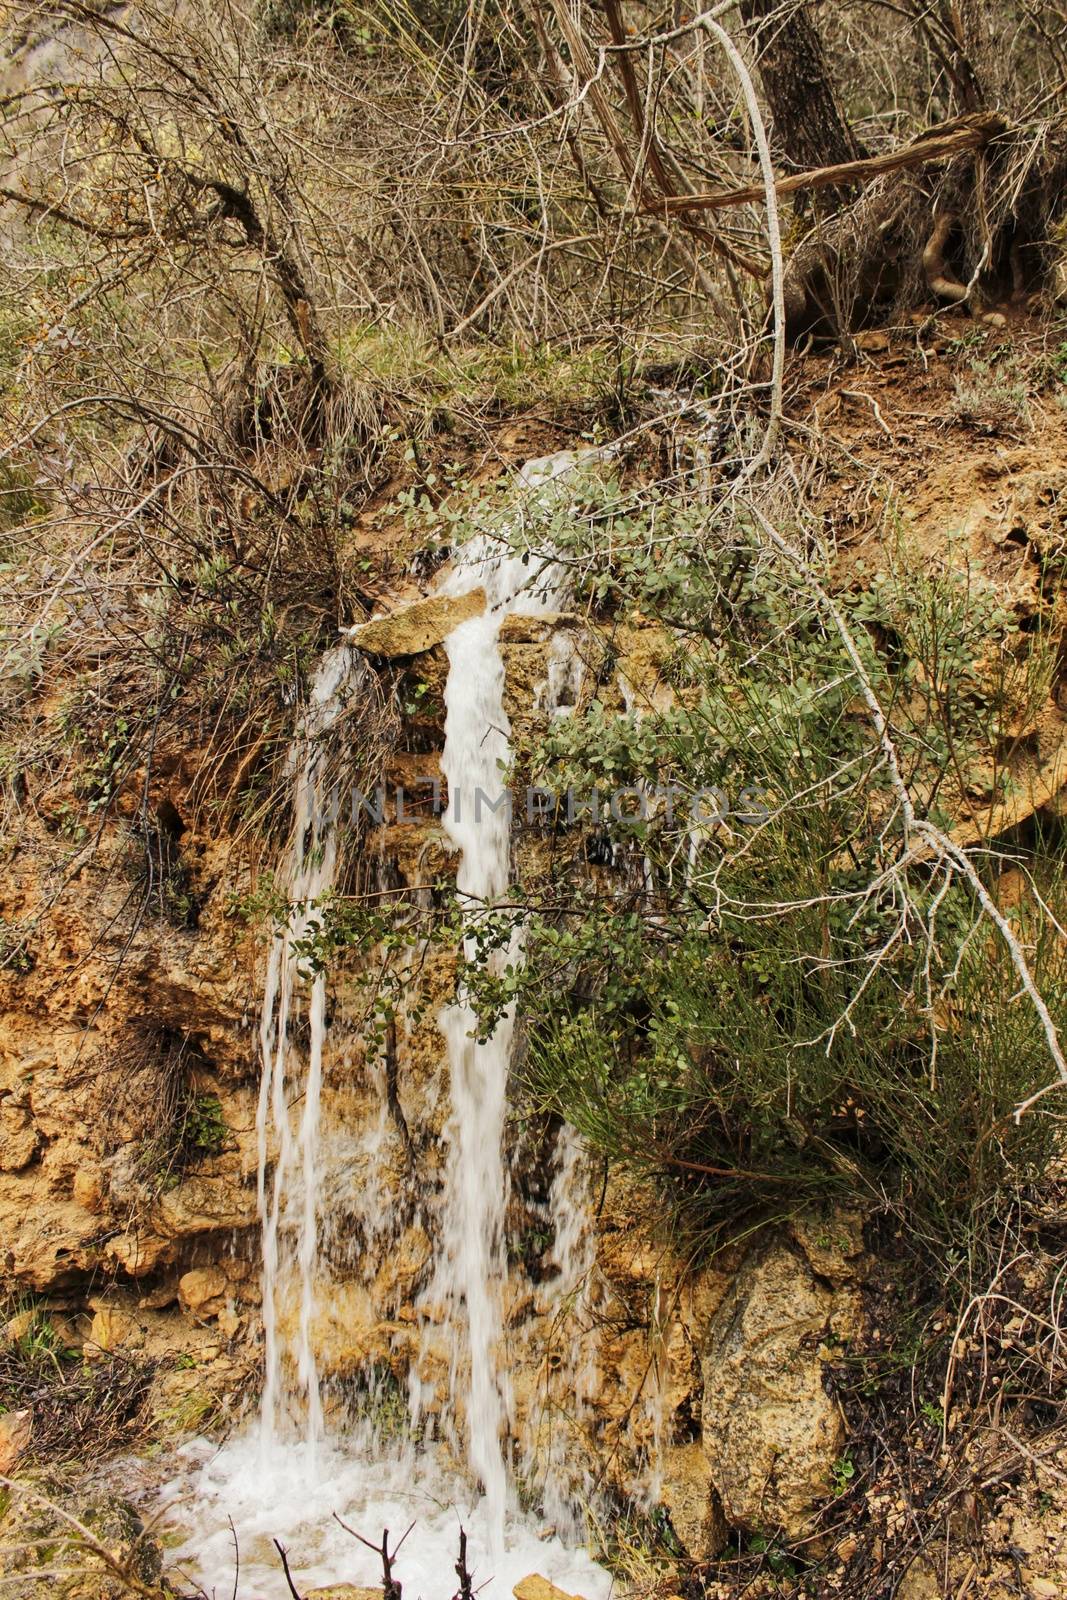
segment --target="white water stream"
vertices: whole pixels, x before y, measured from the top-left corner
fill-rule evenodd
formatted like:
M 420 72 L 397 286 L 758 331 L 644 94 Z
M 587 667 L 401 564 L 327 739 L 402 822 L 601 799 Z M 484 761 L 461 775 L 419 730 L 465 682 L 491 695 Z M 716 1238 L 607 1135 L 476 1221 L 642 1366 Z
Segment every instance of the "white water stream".
M 323 1056 L 326 1033 L 326 975 L 310 972 L 297 947 L 321 921 L 316 905 L 333 885 L 337 861 L 337 837 L 328 805 L 327 738 L 366 671 L 360 656 L 343 644 L 323 656 L 310 690 L 309 703 L 290 758 L 294 782 L 294 831 L 280 886 L 291 909 L 288 925 L 275 934 L 269 954 L 259 1032 L 261 1083 L 257 1115 L 258 1193 L 263 1255 L 264 1383 L 261 1417 L 262 1452 L 266 1458 L 285 1435 L 287 1414 L 297 1410 L 311 1467 L 325 1428 L 312 1335 L 320 1201 L 319 1143 Z M 279 1328 L 279 1298 L 295 1278 L 299 1295 L 299 1325 L 291 1354 L 297 1377 L 297 1393 L 287 1393 Z M 307 1002 L 307 1060 L 300 1065 L 291 1035 L 295 992 L 300 981 L 311 985 Z M 296 1129 L 291 1105 L 301 1106 Z M 273 1176 L 268 1186 L 267 1174 L 273 1157 Z
M 504 1222 L 508 1192 L 503 1143 L 514 1016 L 506 1012 L 489 1040 L 477 1041 L 477 1016 L 462 994 L 440 1017 L 449 1057 L 451 1114 L 445 1133 L 448 1149 L 443 1215 L 443 1243 L 427 1302 L 445 1301 L 454 1329 L 466 1324 L 466 1340 L 452 1337 L 452 1409 L 466 1412 L 466 1458 L 483 1485 L 488 1524 L 495 1549 L 502 1547 L 507 1484 L 503 1439 L 508 1417 L 507 1384 L 498 1356 L 502 1330 L 501 1293 L 506 1272 Z M 486 612 L 458 626 L 444 643 L 449 660 L 442 769 L 449 791 L 444 830 L 461 854 L 456 886 L 473 922 L 503 897 L 509 883 L 511 823 L 506 790 L 511 732 L 504 705 L 504 665 L 499 646 L 500 625 L 510 612 L 542 613 L 560 609 L 568 577 L 561 567 L 511 553 L 487 535 L 473 538 L 440 588 L 443 594 L 461 594 L 481 584 L 487 595 Z M 574 465 L 574 456 L 567 454 L 527 463 L 519 475 L 520 488 L 530 497 Z M 490 957 L 497 971 L 521 958 L 517 929 L 506 947 Z M 468 953 L 475 953 L 474 936 L 467 936 Z
M 295 944 L 315 926 L 317 901 L 335 882 L 337 843 L 327 801 L 327 741 L 366 670 L 356 652 L 343 645 L 323 657 L 292 755 L 294 830 L 281 885 L 294 908 L 288 929 L 271 944 L 260 1028 L 259 1189 L 263 1236 L 265 1373 L 260 1428 L 217 1448 L 199 1440 L 185 1450 L 182 1475 L 165 1491 L 173 1502 L 192 1500 L 196 1531 L 176 1507 L 173 1520 L 188 1531 L 177 1565 L 220 1595 L 233 1585 L 235 1535 L 241 1562 L 240 1600 L 279 1600 L 288 1592 L 271 1541 L 287 1545 L 301 1591 L 331 1582 L 378 1583 L 377 1559 L 340 1528 L 335 1514 L 372 1540 L 416 1523 L 396 1569 L 408 1600 L 445 1600 L 452 1591 L 459 1525 L 466 1527 L 475 1581 L 503 1600 L 517 1579 L 534 1570 L 590 1600 L 605 1600 L 611 1581 L 590 1559 L 518 1513 L 508 1474 L 509 1394 L 502 1362 L 502 1293 L 507 1269 L 504 1225 L 508 1191 L 503 1139 L 514 1019 L 509 1013 L 486 1042 L 473 1037 L 476 1019 L 462 992 L 438 1017 L 448 1052 L 450 1099 L 438 1253 L 423 1305 L 444 1320 L 450 1337 L 451 1412 L 442 1427 L 471 1476 L 459 1478 L 410 1441 L 387 1448 L 369 1431 L 329 1438 L 319 1388 L 314 1337 L 322 1201 L 320 1117 L 328 975 L 308 971 Z M 506 615 L 559 609 L 567 586 L 562 568 L 513 554 L 486 536 L 466 544 L 438 592 L 460 595 L 481 584 L 487 592 L 487 612 L 458 626 L 445 642 L 449 663 L 443 767 L 450 799 L 443 827 L 460 854 L 457 886 L 473 917 L 506 895 L 510 870 L 510 816 L 501 803 L 510 751 L 499 631 Z M 589 1245 L 574 1146 L 563 1139 L 552 1200 L 560 1294 L 573 1294 Z M 527 504 L 575 463 L 567 453 L 526 464 L 518 477 Z M 495 962 L 521 960 L 521 930 L 516 929 Z M 425 1399 L 416 1376 L 412 1383 L 412 1420 L 417 1426 Z M 307 1019 L 302 1035 L 293 1025 L 301 1002 Z M 296 1299 L 299 1314 L 281 1314 Z

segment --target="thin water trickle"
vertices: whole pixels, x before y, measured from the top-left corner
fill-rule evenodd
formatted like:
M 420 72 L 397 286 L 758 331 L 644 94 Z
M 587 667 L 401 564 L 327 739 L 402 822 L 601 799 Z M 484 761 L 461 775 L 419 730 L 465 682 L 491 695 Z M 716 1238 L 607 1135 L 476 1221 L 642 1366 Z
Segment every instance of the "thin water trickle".
M 311 687 L 308 705 L 289 757 L 293 783 L 293 831 L 279 886 L 291 910 L 286 926 L 275 933 L 270 949 L 259 1030 L 261 1082 L 257 1116 L 259 1214 L 261 1219 L 263 1263 L 264 1382 L 260 1429 L 264 1454 L 269 1453 L 292 1423 L 302 1432 L 312 1462 L 325 1430 L 312 1331 L 315 1303 L 321 1173 L 319 1155 L 323 1050 L 326 1032 L 326 981 L 324 973 L 310 970 L 299 948 L 322 919 L 317 904 L 333 885 L 337 862 L 336 821 L 330 801 L 326 739 L 366 669 L 360 656 L 344 644 L 323 656 Z M 285 1350 L 279 1327 L 280 1302 L 296 1281 L 300 1311 L 292 1350 Z M 301 1064 L 293 1037 L 300 986 L 307 983 L 307 1061 Z M 294 1131 L 291 1103 L 300 1104 L 298 1128 Z M 287 1375 L 295 1367 L 295 1389 Z M 271 1183 L 266 1177 L 273 1154 Z

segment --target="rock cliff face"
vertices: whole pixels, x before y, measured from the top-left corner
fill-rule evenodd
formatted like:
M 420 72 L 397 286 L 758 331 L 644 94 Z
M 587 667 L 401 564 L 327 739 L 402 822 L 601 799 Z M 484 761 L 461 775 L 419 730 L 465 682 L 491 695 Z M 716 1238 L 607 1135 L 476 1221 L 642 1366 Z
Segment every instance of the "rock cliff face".
M 148 785 L 175 872 L 149 891 L 117 810 L 92 847 L 70 853 L 61 803 L 27 817 L 0 884 L 0 926 L 28 930 L 0 982 L 0 1230 L 8 1284 L 51 1311 L 86 1352 L 136 1348 L 160 1357 L 165 1404 L 191 1387 L 184 1358 L 193 1353 L 218 1395 L 247 1394 L 260 1340 L 256 1169 L 257 1026 L 266 939 L 240 912 L 264 864 L 237 838 L 213 838 L 188 806 L 196 750 L 158 754 Z M 803 1535 L 842 1449 L 843 1423 L 824 1381 L 830 1344 L 857 1336 L 865 1258 L 858 1218 L 799 1218 L 695 1271 L 658 1229 L 656 1196 L 614 1175 L 587 1171 L 582 1152 L 563 1148 L 555 1128 L 531 1126 L 512 1131 L 506 1334 L 513 1420 L 527 1481 L 545 1485 L 562 1472 L 649 1495 L 668 1509 L 677 1536 L 694 1557 L 714 1553 L 729 1527 Z M 449 1358 L 430 1309 L 414 1310 L 431 1263 L 448 1072 L 435 1014 L 454 992 L 454 959 L 434 948 L 401 977 L 418 1014 L 367 1056 L 368 972 L 343 956 L 330 975 L 330 1046 L 324 1074 L 325 1264 L 314 1335 L 329 1404 L 340 1417 L 369 1373 L 401 1384 L 418 1360 L 431 1410 L 445 1396 Z M 426 604 L 369 625 L 360 643 L 389 664 L 410 707 L 383 783 L 389 804 L 361 845 L 360 880 L 418 896 L 455 868 L 447 840 L 425 799 L 441 776 L 443 629 L 485 605 L 477 596 L 446 616 Z M 578 704 L 593 682 L 606 704 L 661 704 L 666 641 L 655 628 L 618 628 L 609 640 L 571 616 L 510 617 L 502 629 L 509 719 L 520 735 L 545 714 L 545 685 L 553 681 L 558 704 Z M 1014 604 L 1036 603 L 1036 579 L 986 524 L 1023 526 L 1028 541 L 1057 537 L 1039 484 L 996 463 L 986 499 L 977 478 L 965 528 L 1003 563 Z M 1017 788 L 1016 809 L 1059 803 L 1063 718 L 1051 699 L 1025 752 L 1032 793 Z M 570 1209 L 580 1236 L 561 1242 L 553 1199 L 567 1183 L 585 1200 Z M 536 870 L 538 830 L 516 829 L 519 869 Z M 423 800 L 399 817 L 396 790 Z
M 117 1349 L 160 1357 L 159 1405 L 173 1407 L 196 1382 L 246 1395 L 260 1340 L 256 1167 L 257 1021 L 266 943 L 234 909 L 251 878 L 241 846 L 184 824 L 186 762 L 156 763 L 152 801 L 169 826 L 183 886 L 182 916 L 143 898 L 120 817 L 59 881 L 53 816 L 25 830 L 3 883 L 3 921 L 31 930 L 16 970 L 5 973 L 0 1041 L 0 1224 L 10 1281 L 55 1317 L 89 1356 Z M 625 1494 L 653 1488 L 694 1555 L 714 1552 L 730 1524 L 802 1530 L 839 1449 L 841 1425 L 822 1382 L 823 1338 L 854 1325 L 858 1234 L 827 1264 L 799 1232 L 755 1253 L 740 1251 L 695 1276 L 657 1233 L 655 1195 L 588 1167 L 576 1146 L 563 1173 L 555 1128 L 540 1128 L 513 1141 L 506 1335 L 514 1427 L 528 1480 L 605 1478 Z M 418 1359 L 432 1408 L 448 1390 L 448 1348 L 413 1308 L 430 1266 L 448 1073 L 435 1013 L 454 991 L 453 958 L 438 949 L 409 978 L 421 1015 L 373 1062 L 365 1056 L 366 975 L 344 958 L 331 975 L 330 1045 L 324 1084 L 325 1272 L 313 1334 L 329 1402 L 339 1416 L 368 1374 L 401 1382 Z M 422 606 L 388 619 L 368 642 L 421 690 L 385 776 L 386 812 L 364 843 L 360 871 L 373 882 L 414 891 L 455 869 L 440 823 L 423 807 L 397 820 L 396 789 L 423 796 L 439 775 L 445 659 Z M 604 640 L 569 617 L 511 617 L 503 629 L 508 715 L 520 733 L 542 717 L 550 672 L 563 699 L 580 696 L 609 657 Z M 663 642 L 652 629 L 612 639 L 618 698 L 658 694 Z M 570 1183 L 577 1197 L 566 1261 L 552 1215 L 552 1184 Z M 529 871 L 542 847 L 534 830 L 517 826 L 516 852 Z

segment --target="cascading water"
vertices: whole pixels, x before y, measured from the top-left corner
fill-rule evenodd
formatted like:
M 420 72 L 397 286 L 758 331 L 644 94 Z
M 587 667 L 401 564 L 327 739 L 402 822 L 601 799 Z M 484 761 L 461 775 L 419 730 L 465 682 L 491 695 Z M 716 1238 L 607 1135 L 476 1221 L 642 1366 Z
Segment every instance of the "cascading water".
M 446 1162 L 439 1211 L 440 1245 L 423 1309 L 443 1316 L 450 1346 L 451 1408 L 443 1429 L 481 1487 L 477 1496 L 410 1439 L 388 1446 L 368 1431 L 329 1437 L 319 1390 L 314 1334 L 323 1164 L 320 1121 L 326 1024 L 326 976 L 308 968 L 299 947 L 319 917 L 315 902 L 334 884 L 338 850 L 327 784 L 329 737 L 365 669 L 357 653 L 345 645 L 323 657 L 292 755 L 294 827 L 282 881 L 292 906 L 289 926 L 271 944 L 260 1028 L 262 1079 L 258 1123 L 266 1368 L 260 1429 L 215 1451 L 201 1443 L 190 1450 L 190 1476 L 171 1488 L 196 1500 L 198 1529 L 183 1553 L 189 1569 L 218 1585 L 232 1557 L 230 1518 L 237 1533 L 243 1574 L 252 1574 L 257 1596 L 286 1594 L 270 1542 L 277 1537 L 301 1553 L 303 1586 L 345 1579 L 370 1584 L 380 1577 L 371 1557 L 340 1530 L 332 1514 L 373 1535 L 417 1522 L 400 1570 L 408 1596 L 444 1597 L 441 1573 L 451 1569 L 461 1519 L 478 1574 L 500 1596 L 532 1569 L 595 1600 L 607 1593 L 608 1576 L 585 1556 L 541 1535 L 509 1503 L 505 1440 L 510 1402 L 501 1363 L 507 1173 L 503 1144 L 513 1019 L 506 1014 L 489 1040 L 476 1039 L 476 1018 L 463 992 L 438 1017 L 447 1047 L 451 1104 L 444 1135 Z M 438 592 L 459 595 L 480 584 L 487 590 L 487 612 L 460 625 L 445 642 L 449 663 L 443 769 L 450 796 L 443 829 L 460 854 L 457 891 L 474 919 L 505 894 L 510 868 L 510 817 L 501 797 L 510 750 L 499 631 L 507 614 L 554 611 L 565 595 L 565 574 L 556 564 L 516 555 L 487 537 L 471 540 Z M 580 1210 L 576 1149 L 562 1137 L 552 1201 L 561 1294 L 573 1291 L 588 1242 Z M 575 456 L 564 454 L 526 464 L 518 478 L 528 504 L 574 465 Z M 305 994 L 306 1046 L 295 1043 L 296 1000 Z M 520 958 L 522 929 L 516 928 L 498 963 Z M 420 1385 L 412 1381 L 413 1421 L 419 1421 Z M 381 1226 L 365 1242 L 390 1246 Z M 380 1144 L 386 1124 L 371 1130 Z
M 299 1412 L 310 1471 L 323 1433 L 323 1415 L 312 1335 L 319 1219 L 319 1127 L 326 1020 L 326 982 L 323 972 L 310 972 L 299 950 L 321 919 L 316 905 L 333 885 L 337 861 L 336 819 L 328 802 L 327 737 L 366 668 L 353 649 L 342 644 L 324 655 L 311 687 L 308 706 L 289 761 L 294 773 L 294 818 L 292 840 L 281 884 L 290 910 L 287 925 L 274 935 L 269 955 L 259 1031 L 261 1084 L 257 1115 L 258 1199 L 262 1230 L 263 1269 L 264 1383 L 260 1430 L 267 1453 L 280 1440 L 286 1415 Z M 279 1297 L 295 1281 L 300 1296 L 297 1330 L 291 1354 L 299 1389 L 294 1394 L 288 1386 L 279 1321 Z M 307 1005 L 307 1060 L 297 1074 L 292 1032 L 294 1000 L 301 979 L 311 979 Z M 294 1131 L 290 1100 L 302 1103 L 298 1129 Z M 273 1154 L 273 1177 L 268 1186 L 267 1171 Z
M 450 1066 L 451 1116 L 446 1131 L 448 1154 L 442 1222 L 443 1246 L 427 1299 L 446 1302 L 453 1320 L 452 1399 L 466 1410 L 467 1461 L 482 1483 L 493 1547 L 502 1543 L 507 1481 L 502 1441 L 509 1407 L 497 1356 L 501 1335 L 501 1291 L 505 1274 L 504 1227 L 507 1187 L 503 1139 L 514 1018 L 509 1009 L 489 1039 L 478 1040 L 478 1018 L 462 994 L 441 1016 Z M 503 785 L 510 752 L 510 729 L 504 706 L 504 665 L 499 646 L 500 625 L 510 612 L 548 612 L 559 608 L 566 590 L 567 572 L 550 561 L 531 568 L 529 556 L 512 554 L 486 535 L 472 540 L 440 590 L 457 594 L 481 584 L 487 595 L 486 612 L 459 625 L 444 643 L 449 662 L 442 769 L 449 790 L 444 829 L 461 854 L 456 884 L 460 901 L 474 920 L 491 909 L 506 890 L 509 878 L 511 822 Z M 527 463 L 520 475 L 520 486 L 531 497 L 573 466 L 575 458 L 568 454 Z M 499 970 L 518 957 L 519 931 L 514 931 L 509 946 L 490 958 Z M 466 1345 L 454 1335 L 465 1325 Z M 468 952 L 474 955 L 474 939 L 468 934 Z
M 574 1491 L 578 1483 L 587 1503 L 594 1489 L 588 1461 L 580 1447 L 580 1432 L 596 1389 L 598 1330 L 593 1315 L 593 1270 L 595 1263 L 595 1226 L 586 1152 L 576 1131 L 565 1123 L 559 1128 L 553 1162 L 553 1178 L 547 1206 L 547 1219 L 553 1239 L 551 1259 L 556 1274 L 546 1284 L 540 1309 L 550 1328 L 547 1335 L 539 1328 L 540 1403 L 533 1410 L 524 1440 L 523 1476 L 541 1485 L 545 1517 L 561 1534 L 574 1540 L 581 1536 L 581 1522 Z

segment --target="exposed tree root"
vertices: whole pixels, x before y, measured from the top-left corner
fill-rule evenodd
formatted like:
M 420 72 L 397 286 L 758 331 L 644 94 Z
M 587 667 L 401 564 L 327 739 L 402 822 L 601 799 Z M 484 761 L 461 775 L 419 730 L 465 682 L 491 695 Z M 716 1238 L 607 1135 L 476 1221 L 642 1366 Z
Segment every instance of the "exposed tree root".
M 1067 190 L 1067 152 L 1049 131 L 1035 156 L 1033 140 L 1018 136 L 954 158 L 940 172 L 890 171 L 875 180 L 851 205 L 827 219 L 821 217 L 793 251 L 787 263 L 785 290 L 788 334 L 793 342 L 808 335 L 835 337 L 881 321 L 897 319 L 933 300 L 938 305 L 988 304 L 1056 286 L 1062 271 L 1063 243 L 1048 226 L 1048 216 L 1060 213 Z
M 965 302 L 969 297 L 970 290 L 952 275 L 947 265 L 945 251 L 953 231 L 958 225 L 958 218 L 954 213 L 946 211 L 935 219 L 933 229 L 923 251 L 922 262 L 927 285 L 931 293 L 939 300 L 957 303 Z

